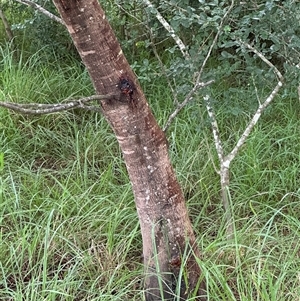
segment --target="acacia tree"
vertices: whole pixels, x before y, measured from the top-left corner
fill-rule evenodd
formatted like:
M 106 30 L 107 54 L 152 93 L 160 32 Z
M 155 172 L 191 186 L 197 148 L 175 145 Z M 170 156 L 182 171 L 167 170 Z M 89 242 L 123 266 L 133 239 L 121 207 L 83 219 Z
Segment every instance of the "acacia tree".
M 189 218 L 183 194 L 170 162 L 168 154 L 168 144 L 164 133 L 159 127 L 148 105 L 142 90 L 123 53 L 110 25 L 107 20 L 104 13 L 97 0 L 74 1 L 70 0 L 53 0 L 89 73 L 95 89 L 98 94 L 108 95 L 105 100 L 100 101 L 102 112 L 112 127 L 122 151 L 134 193 L 135 201 L 140 223 L 143 242 L 143 253 L 146 276 L 145 280 L 146 300 L 171 300 L 176 294 L 184 300 L 191 294 L 199 296 L 199 300 L 205 300 L 204 285 L 197 259 L 200 255 Z M 184 257 L 185 271 L 179 268 Z M 184 272 L 187 277 L 179 276 Z

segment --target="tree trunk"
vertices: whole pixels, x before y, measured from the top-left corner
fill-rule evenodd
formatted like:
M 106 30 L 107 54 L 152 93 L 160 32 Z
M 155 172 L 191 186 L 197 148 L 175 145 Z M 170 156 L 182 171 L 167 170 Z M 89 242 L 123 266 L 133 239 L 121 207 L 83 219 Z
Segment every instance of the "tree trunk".
M 205 295 L 203 287 L 204 282 L 200 278 L 201 272 L 195 258 L 200 256 L 186 208 L 183 194 L 169 160 L 168 153 L 168 144 L 164 133 L 159 127 L 147 103 L 137 79 L 132 71 L 108 22 L 97 0 L 53 0 L 59 11 L 64 21 L 76 47 L 89 73 L 96 91 L 100 94 L 115 94 L 109 100 L 101 101 L 101 105 L 104 115 L 110 124 L 121 147 L 133 190 L 142 233 L 145 270 L 145 282 L 146 300 L 173 300 L 175 295 L 181 296 L 182 300 L 186 300 L 189 294 Z M 206 300 L 199 297 L 192 300 Z M 180 264 L 183 259 L 182 266 L 184 271 L 180 268 Z
M 224 161 L 220 161 L 220 168 L 221 188 L 221 197 L 225 213 L 226 229 L 226 236 L 228 240 L 230 240 L 234 238 L 234 223 L 232 211 L 232 207 L 230 203 L 229 187 L 230 179 L 230 172 L 229 167 L 225 166 Z

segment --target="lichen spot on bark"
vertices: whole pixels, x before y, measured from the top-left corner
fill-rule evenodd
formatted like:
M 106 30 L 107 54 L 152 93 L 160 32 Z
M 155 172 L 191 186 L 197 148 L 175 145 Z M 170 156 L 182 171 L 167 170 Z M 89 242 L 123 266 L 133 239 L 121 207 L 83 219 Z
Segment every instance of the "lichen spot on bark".
M 123 53 L 122 48 L 117 55 L 117 58 L 122 55 L 123 55 Z
M 153 166 L 149 165 L 148 164 L 147 168 L 151 174 L 152 173 L 153 173 L 155 169 Z
M 91 51 L 87 51 L 80 53 L 83 55 L 81 56 L 86 56 L 92 54 L 96 53 L 95 52 L 94 50 L 89 50 Z

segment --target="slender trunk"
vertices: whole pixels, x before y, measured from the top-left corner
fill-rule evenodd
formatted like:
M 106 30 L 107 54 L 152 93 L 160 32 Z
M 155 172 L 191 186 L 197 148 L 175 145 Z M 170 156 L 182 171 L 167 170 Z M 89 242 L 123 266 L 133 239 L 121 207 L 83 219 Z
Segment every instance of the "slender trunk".
M 225 213 L 226 227 L 226 235 L 228 239 L 232 239 L 233 237 L 233 219 L 231 206 L 229 196 L 229 191 L 230 175 L 230 171 L 228 167 L 224 166 L 223 162 L 221 162 L 220 174 L 221 182 L 221 197 Z
M 147 103 L 137 79 L 131 69 L 97 0 L 53 0 L 59 11 L 64 21 L 76 47 L 89 73 L 97 93 L 102 94 L 112 94 L 117 95 L 108 100 L 101 102 L 103 113 L 113 129 L 122 151 L 132 186 L 143 239 L 143 252 L 146 275 L 145 283 L 146 295 L 146 300 L 173 300 L 175 293 L 175 286 L 179 285 L 181 300 L 186 300 L 189 293 L 194 292 L 204 295 L 203 281 L 199 281 L 201 272 L 196 260 L 200 255 L 195 239 L 185 204 L 183 195 L 169 160 L 167 142 L 164 133 L 159 127 Z M 183 281 L 176 283 L 179 278 L 181 257 L 185 254 L 189 254 L 185 257 L 186 274 L 187 284 Z

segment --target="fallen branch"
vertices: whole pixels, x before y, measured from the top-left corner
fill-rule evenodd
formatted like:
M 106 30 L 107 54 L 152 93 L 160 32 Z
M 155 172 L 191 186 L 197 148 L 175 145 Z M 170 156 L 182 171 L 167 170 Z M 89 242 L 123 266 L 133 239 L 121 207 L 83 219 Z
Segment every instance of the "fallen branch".
M 87 104 L 92 101 L 98 100 L 111 99 L 117 95 L 113 95 L 109 94 L 107 95 L 94 95 L 75 100 L 63 100 L 67 103 L 49 104 L 42 104 L 34 103 L 22 104 L 11 102 L 0 102 L 0 106 L 17 112 L 23 114 L 39 115 L 55 113 L 72 109 L 79 108 L 87 110 L 97 111 L 101 111 L 101 108 L 98 106 L 91 106 Z

